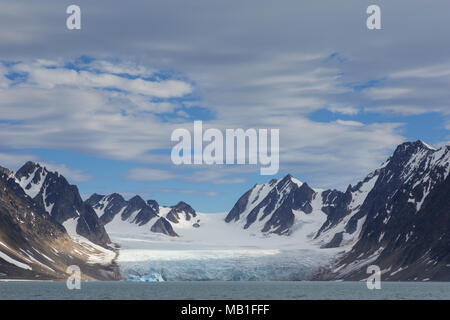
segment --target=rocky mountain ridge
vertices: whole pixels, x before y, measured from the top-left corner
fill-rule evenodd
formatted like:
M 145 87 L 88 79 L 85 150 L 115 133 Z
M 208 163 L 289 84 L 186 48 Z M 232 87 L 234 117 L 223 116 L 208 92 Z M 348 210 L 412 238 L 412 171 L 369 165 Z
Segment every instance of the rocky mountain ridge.
M 420 140 L 415 142 L 409 142 L 399 145 L 393 155 L 380 167 L 354 186 L 349 186 L 345 192 L 334 190 L 315 190 L 288 175 L 282 179 L 272 181 L 263 185 L 256 185 L 239 199 L 225 219 L 227 223 L 241 223 L 244 230 L 255 226 L 261 233 L 284 235 L 289 235 L 300 226 L 304 217 L 318 211 L 327 215 L 321 226 L 311 237 L 310 241 L 324 248 L 342 248 L 343 252 L 336 260 L 332 268 L 317 275 L 319 279 L 337 279 L 360 280 L 367 277 L 365 272 L 368 264 L 375 264 L 381 266 L 385 278 L 389 280 L 450 280 L 450 176 L 450 145 L 436 150 Z

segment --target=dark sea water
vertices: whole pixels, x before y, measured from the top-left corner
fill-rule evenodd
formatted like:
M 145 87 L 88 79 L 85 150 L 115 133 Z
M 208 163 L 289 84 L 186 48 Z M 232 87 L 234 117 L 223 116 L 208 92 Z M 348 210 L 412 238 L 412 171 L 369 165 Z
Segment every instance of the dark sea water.
M 11 299 L 26 299 L 39 300 L 46 299 L 81 300 L 85 299 L 96 300 L 126 299 L 141 300 L 152 300 L 165 299 L 169 300 L 196 299 L 203 299 L 212 300 L 217 299 L 256 300 L 263 299 L 286 300 L 326 300 L 331 299 L 335 300 L 386 299 L 392 300 L 415 299 L 440 299 L 450 300 L 450 283 L 412 282 L 383 282 L 381 290 L 368 290 L 365 282 L 223 282 L 210 281 L 206 282 L 170 282 L 148 283 L 124 282 L 83 282 L 80 290 L 69 290 L 64 282 L 0 282 L 0 300 Z

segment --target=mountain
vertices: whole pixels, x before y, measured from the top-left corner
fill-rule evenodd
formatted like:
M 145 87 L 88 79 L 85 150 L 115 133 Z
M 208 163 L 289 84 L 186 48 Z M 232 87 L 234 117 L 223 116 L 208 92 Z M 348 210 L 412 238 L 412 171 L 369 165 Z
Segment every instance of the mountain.
M 16 181 L 30 198 L 56 221 L 61 224 L 75 225 L 75 233 L 84 237 L 96 244 L 100 245 L 106 248 L 111 242 L 108 235 L 91 206 L 85 204 L 82 199 L 76 186 L 69 184 L 65 177 L 56 172 L 51 171 L 37 163 L 32 162 L 28 162 L 18 170 L 15 175 Z
M 73 265 L 79 266 L 82 272 L 82 278 L 88 280 L 112 280 L 121 278 L 117 266 L 114 262 L 116 251 L 106 249 L 83 238 L 73 239 L 57 219 L 46 211 L 39 202 L 25 193 L 23 189 L 17 182 L 13 172 L 0 167 L 0 279 L 52 279 L 65 280 L 68 276 L 66 272 L 68 266 Z M 33 190 L 37 195 L 39 191 Z
M 349 186 L 345 192 L 334 190 L 316 191 L 288 175 L 282 179 L 273 180 L 266 184 L 255 186 L 241 197 L 226 217 L 225 223 L 242 223 L 243 229 L 254 229 L 266 234 L 290 235 L 302 228 L 308 215 L 317 215 L 316 224 L 320 226 L 309 235 L 308 240 L 324 249 L 341 248 L 343 252 L 337 256 L 331 268 L 322 271 L 316 278 L 329 280 L 334 279 L 359 280 L 367 278 L 366 269 L 369 264 L 378 265 L 383 271 L 384 280 L 450 280 L 450 196 L 450 145 L 437 150 L 420 141 L 405 143 L 397 147 L 393 155 L 380 167 L 354 186 Z
M 89 206 L 92 207 L 98 216 L 101 224 L 110 232 L 116 233 L 119 232 L 129 232 L 138 233 L 147 232 L 160 233 L 169 236 L 176 237 L 180 236 L 174 230 L 173 225 L 195 224 L 194 219 L 197 215 L 194 209 L 184 202 L 180 202 L 176 205 L 171 207 L 160 206 L 155 200 L 144 201 L 140 196 L 135 196 L 127 201 L 119 194 L 115 193 L 108 195 L 102 195 L 94 194 L 84 202 Z
M 436 150 L 421 141 L 402 143 L 387 161 L 356 184 L 348 186 L 345 191 L 315 189 L 289 175 L 253 187 L 240 197 L 229 213 L 225 215 L 200 214 L 185 202 L 179 202 L 174 206 L 163 206 L 154 201 L 135 196 L 128 200 L 116 193 L 105 195 L 94 194 L 83 202 L 76 186 L 70 185 L 64 177 L 36 163 L 28 162 L 15 173 L 0 166 L 0 279 L 65 279 L 67 265 L 79 265 L 86 279 L 112 280 L 121 278 L 115 263 L 118 251 L 109 239 L 110 234 L 120 246 L 122 251 L 117 261 L 126 272 L 133 274 L 144 272 L 163 272 L 170 279 L 185 279 L 188 272 L 190 279 L 203 279 L 204 273 L 198 274 L 198 260 L 192 259 L 201 255 L 200 260 L 212 261 L 209 279 L 263 279 L 365 280 L 368 276 L 366 270 L 369 265 L 378 265 L 382 271 L 382 279 L 394 281 L 450 281 L 450 145 Z M 146 250 L 150 250 L 152 255 L 159 244 L 162 251 L 170 248 L 168 256 L 176 255 L 177 259 L 146 261 Z M 205 249 L 191 252 L 193 247 Z M 185 254 L 184 260 L 178 257 Z
M 420 141 L 405 143 L 397 147 L 392 157 L 380 168 L 365 179 L 370 186 L 364 201 L 360 203 L 358 210 L 351 211 L 351 219 L 340 218 L 333 231 L 334 237 L 343 238 L 346 231 L 355 229 L 356 224 L 361 231 L 357 241 L 350 250 L 336 261 L 331 272 L 323 278 L 354 280 L 366 277 L 366 267 L 370 264 L 380 266 L 385 280 L 450 280 L 450 145 L 437 150 Z M 341 232 L 339 226 L 344 228 Z
M 239 222 L 243 224 L 243 228 L 247 229 L 251 227 L 259 229 L 262 233 L 272 233 L 280 235 L 288 235 L 292 232 L 292 228 L 296 219 L 296 215 L 310 215 L 313 211 L 313 200 L 320 197 L 320 193 L 310 188 L 306 183 L 302 183 L 291 176 L 290 174 L 280 180 L 273 179 L 269 183 L 261 185 L 256 185 L 241 197 L 226 217 L 224 222 Z

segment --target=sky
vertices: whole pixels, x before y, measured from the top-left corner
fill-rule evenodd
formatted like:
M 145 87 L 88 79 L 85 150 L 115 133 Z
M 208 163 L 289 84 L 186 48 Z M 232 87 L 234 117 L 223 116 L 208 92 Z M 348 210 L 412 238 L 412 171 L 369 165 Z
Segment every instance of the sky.
M 316 188 L 345 189 L 348 184 L 355 184 L 387 159 L 401 142 L 421 140 L 438 147 L 450 142 L 450 43 L 448 39 L 448 15 L 450 4 L 447 0 L 347 1 L 250 0 L 244 1 L 195 0 L 111 1 L 0 1 L 0 165 L 16 170 L 28 160 L 37 161 L 62 174 L 72 183 L 78 185 L 83 198 L 93 193 L 105 194 L 117 192 L 128 198 L 137 194 L 165 205 L 173 205 L 182 200 L 190 204 L 199 212 L 224 212 L 230 210 L 241 195 L 255 184 L 282 177 L 288 173 Z M 178 127 L 192 130 L 194 120 L 202 120 L 205 128 L 263 128 L 280 130 L 280 170 L 276 176 L 260 176 L 259 166 L 217 165 L 176 166 L 170 161 L 171 132 Z M 81 30 L 67 30 L 66 25 L 66 7 L 75 3 L 81 7 Z M 381 30 L 368 30 L 366 8 L 377 3 L 381 8 Z

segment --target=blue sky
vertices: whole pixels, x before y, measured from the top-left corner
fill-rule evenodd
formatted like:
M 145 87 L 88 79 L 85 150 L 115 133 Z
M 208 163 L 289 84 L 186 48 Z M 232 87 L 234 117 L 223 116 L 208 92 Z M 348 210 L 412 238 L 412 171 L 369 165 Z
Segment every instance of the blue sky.
M 228 211 L 243 193 L 256 183 L 264 183 L 274 177 L 259 175 L 259 166 L 175 166 L 170 162 L 171 133 L 176 127 L 192 130 L 193 120 L 203 120 L 205 127 L 221 129 L 275 128 L 280 130 L 280 170 L 276 178 L 289 173 L 317 188 L 344 188 L 350 183 L 355 183 L 385 160 L 400 142 L 421 139 L 438 147 L 450 141 L 450 44 L 446 42 L 448 28 L 442 25 L 450 6 L 447 0 L 425 4 L 418 0 L 381 3 L 383 31 L 370 31 L 365 28 L 365 9 L 372 1 L 303 3 L 296 1 L 286 1 L 281 5 L 275 1 L 221 2 L 198 0 L 194 4 L 179 0 L 121 3 L 109 7 L 106 1 L 79 1 L 83 18 L 82 31 L 67 31 L 64 24 L 66 2 L 57 3 L 45 0 L 38 4 L 31 1 L 16 3 L 0 1 L 4 9 L 0 14 L 0 165 L 15 169 L 28 160 L 38 161 L 61 173 L 78 186 L 82 194 L 119 192 L 128 197 L 138 194 L 166 205 L 175 204 L 182 199 L 203 213 Z M 415 20 L 403 20 L 403 16 L 416 16 Z

